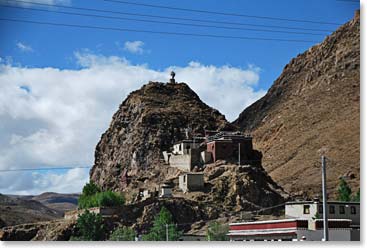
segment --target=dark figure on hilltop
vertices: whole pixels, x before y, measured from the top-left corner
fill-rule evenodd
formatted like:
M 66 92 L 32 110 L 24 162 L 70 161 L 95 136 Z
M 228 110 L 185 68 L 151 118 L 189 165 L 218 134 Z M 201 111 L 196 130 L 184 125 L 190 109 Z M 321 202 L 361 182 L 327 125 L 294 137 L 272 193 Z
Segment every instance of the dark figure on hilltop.
M 171 75 L 170 73 L 171 77 L 170 82 L 173 83 L 175 83 L 175 78 L 174 80 L 175 75 L 176 75 L 174 71 L 171 71 Z

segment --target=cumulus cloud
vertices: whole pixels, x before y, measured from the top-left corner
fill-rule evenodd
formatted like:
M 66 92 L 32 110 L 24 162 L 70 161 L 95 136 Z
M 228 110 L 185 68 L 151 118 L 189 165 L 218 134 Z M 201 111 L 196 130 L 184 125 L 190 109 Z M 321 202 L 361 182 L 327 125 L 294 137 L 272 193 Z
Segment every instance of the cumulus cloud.
M 248 66 L 244 68 L 234 67 L 227 65 L 222 66 L 206 65 L 194 61 L 185 66 L 171 66 L 161 71 L 155 70 L 146 65 L 136 65 L 123 58 L 112 56 L 108 57 L 84 52 L 76 52 L 75 57 L 81 69 L 70 70 L 47 67 L 43 68 L 28 68 L 4 63 L 0 65 L 0 169 L 6 169 L 87 165 L 92 165 L 95 146 L 99 140 L 102 133 L 107 129 L 112 116 L 122 101 L 130 92 L 139 88 L 149 81 L 168 81 L 171 69 L 176 72 L 176 80 L 187 82 L 203 101 L 223 113 L 230 121 L 234 120 L 244 108 L 265 94 L 263 90 L 256 91 L 252 88 L 259 82 L 260 68 L 253 66 Z M 66 174 L 45 173 L 38 174 L 27 172 L 21 173 L 0 173 L 0 192 L 7 193 L 21 192 L 26 193 L 34 193 L 52 190 L 58 192 L 79 192 L 88 177 L 88 170 L 71 170 Z M 74 177 L 75 183 L 70 180 Z
M 16 45 L 19 50 L 23 52 L 33 52 L 33 48 L 31 46 L 27 45 L 26 44 L 21 42 L 17 42 Z
M 124 44 L 124 50 L 125 50 L 132 53 L 137 54 L 142 54 L 144 52 L 143 45 L 144 47 L 144 42 L 140 41 L 126 41 Z

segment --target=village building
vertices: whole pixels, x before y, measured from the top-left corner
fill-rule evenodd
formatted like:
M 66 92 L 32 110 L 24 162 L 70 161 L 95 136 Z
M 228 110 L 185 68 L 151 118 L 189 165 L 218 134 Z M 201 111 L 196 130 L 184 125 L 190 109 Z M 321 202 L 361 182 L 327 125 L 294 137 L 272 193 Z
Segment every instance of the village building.
M 201 158 L 201 152 L 206 149 L 201 146 L 201 140 L 191 139 L 193 140 L 183 140 L 174 144 L 172 152 L 163 151 L 163 156 L 166 164 L 184 171 L 192 171 L 196 167 L 203 167 L 204 162 Z
M 282 219 L 280 220 L 273 220 L 249 222 L 237 223 L 233 223 L 229 225 L 229 231 L 228 235 L 231 241 L 321 241 L 323 237 L 323 219 L 310 220 L 304 219 Z M 329 241 L 348 241 L 359 240 L 359 235 L 350 228 L 351 220 L 346 219 L 329 219 L 328 223 L 329 227 Z
M 314 241 L 321 241 L 323 237 L 323 224 L 322 215 L 323 217 L 322 203 L 317 200 L 315 201 L 286 202 L 285 207 L 285 219 L 236 223 L 230 224 L 228 235 L 232 241 L 273 241 L 277 240 L 286 241 L 295 241 L 299 240 Z M 329 229 L 329 240 L 334 241 L 360 241 L 360 204 L 355 202 L 342 202 L 330 201 L 328 204 L 328 211 L 329 217 L 328 221 Z
M 287 202 L 285 206 L 285 218 L 298 218 L 311 219 L 317 217 L 322 218 L 323 214 L 323 206 L 322 202 L 317 199 L 313 201 L 299 201 Z M 332 201 L 328 201 L 328 219 L 351 219 L 351 227 L 359 229 L 360 223 L 360 202 L 350 202 Z
M 185 173 L 179 176 L 179 187 L 183 192 L 198 191 L 203 190 L 204 188 L 204 174 L 202 173 Z
M 217 133 L 211 132 L 211 135 L 207 137 L 206 145 L 207 147 L 206 151 L 211 155 L 211 161 L 215 162 L 218 160 L 235 161 L 238 163 L 244 164 L 246 163 L 248 164 L 254 161 L 254 157 L 252 141 L 252 136 L 243 134 L 239 132 L 226 132 L 218 132 Z
M 201 168 L 206 164 L 215 162 L 221 160 L 243 164 L 252 164 L 261 162 L 261 153 L 253 150 L 252 140 L 251 136 L 240 132 L 212 131 L 205 131 L 205 137 L 193 137 L 190 139 L 183 140 L 174 144 L 171 152 L 165 151 L 163 153 L 165 163 L 184 171 L 190 172 L 194 170 L 194 167 Z M 186 138 L 190 138 L 190 134 L 186 134 Z
M 173 185 L 170 183 L 167 182 L 165 183 L 161 186 L 160 191 L 159 197 L 163 197 L 161 198 L 168 197 L 172 197 L 172 193 Z

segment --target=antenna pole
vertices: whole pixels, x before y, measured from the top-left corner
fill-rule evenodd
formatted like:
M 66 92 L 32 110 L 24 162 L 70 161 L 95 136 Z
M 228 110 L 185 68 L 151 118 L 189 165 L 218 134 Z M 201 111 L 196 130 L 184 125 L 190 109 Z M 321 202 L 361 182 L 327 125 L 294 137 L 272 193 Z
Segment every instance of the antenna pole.
M 325 156 L 321 156 L 322 168 L 322 185 L 323 203 L 323 218 L 324 236 L 323 240 L 326 241 L 330 240 L 329 239 L 328 226 L 328 217 L 327 198 L 326 177 L 326 163 Z

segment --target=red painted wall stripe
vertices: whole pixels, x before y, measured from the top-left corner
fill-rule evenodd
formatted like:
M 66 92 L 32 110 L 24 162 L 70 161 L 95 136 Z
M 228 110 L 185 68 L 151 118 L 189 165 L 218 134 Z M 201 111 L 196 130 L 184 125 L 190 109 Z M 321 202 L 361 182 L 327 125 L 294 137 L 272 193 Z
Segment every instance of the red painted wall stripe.
M 250 224 L 236 225 L 230 226 L 230 230 L 250 230 L 267 229 L 286 228 L 295 228 L 300 225 L 297 225 L 297 221 L 293 221 L 291 222 L 286 222 L 272 223 L 268 223 Z

